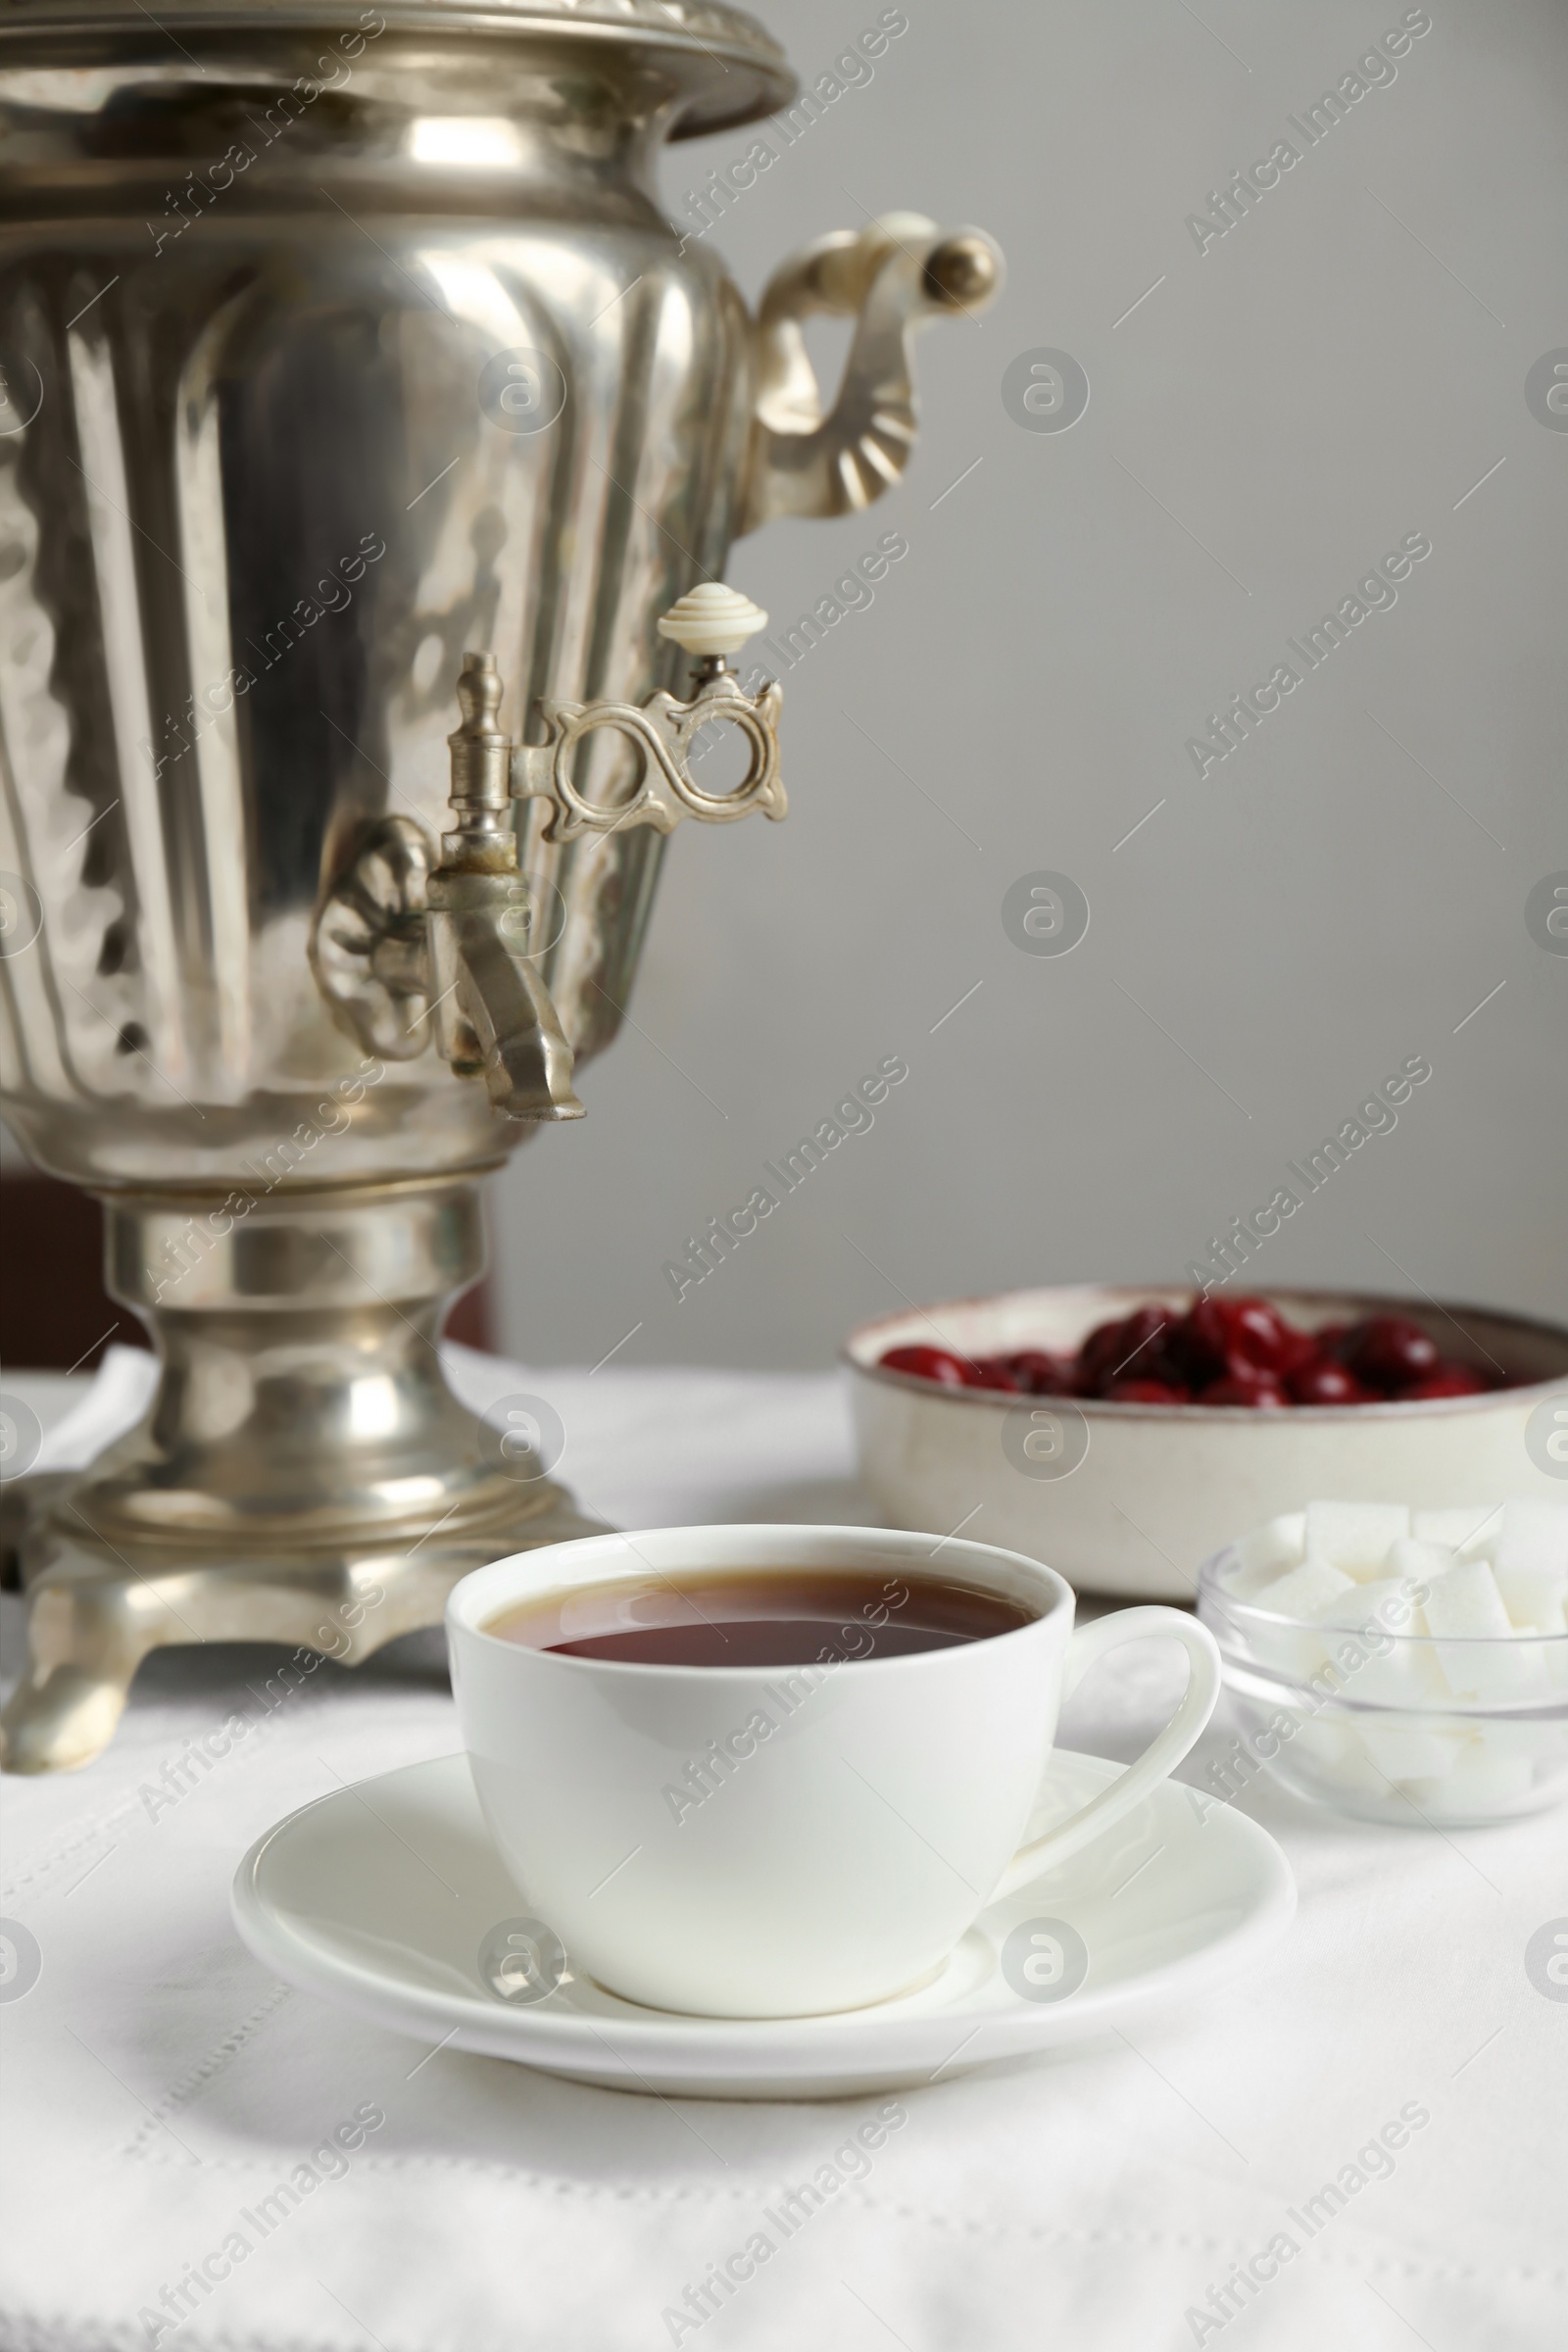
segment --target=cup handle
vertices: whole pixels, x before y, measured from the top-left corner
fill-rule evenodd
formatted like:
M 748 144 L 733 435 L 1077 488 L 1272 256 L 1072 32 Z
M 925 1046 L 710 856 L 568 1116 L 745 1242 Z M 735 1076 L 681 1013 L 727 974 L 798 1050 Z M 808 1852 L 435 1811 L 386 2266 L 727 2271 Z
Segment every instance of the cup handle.
M 1018 1851 L 989 1897 L 993 1901 L 1015 1891 L 1073 1855 L 1133 1807 L 1169 1775 L 1192 1748 L 1213 1713 L 1221 1691 L 1220 1654 L 1212 1635 L 1193 1617 L 1171 1608 L 1150 1605 L 1117 1612 L 1081 1627 L 1072 1638 L 1063 1683 L 1063 1697 L 1069 1696 L 1092 1666 L 1108 1651 L 1128 1642 L 1158 1634 L 1178 1640 L 1187 1652 L 1190 1668 L 1186 1690 L 1174 1715 L 1147 1748 L 1121 1776 L 1075 1814 Z

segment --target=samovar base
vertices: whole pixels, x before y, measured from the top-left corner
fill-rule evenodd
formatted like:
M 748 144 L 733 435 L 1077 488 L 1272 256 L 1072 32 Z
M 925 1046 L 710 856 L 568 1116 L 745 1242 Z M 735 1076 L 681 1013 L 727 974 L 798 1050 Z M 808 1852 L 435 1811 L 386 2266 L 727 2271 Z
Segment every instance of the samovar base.
M 214 1642 L 262 1642 L 291 1645 L 354 1666 L 398 1635 L 440 1625 L 451 1587 L 471 1569 L 514 1552 L 604 1532 L 604 1524 L 577 1512 L 568 1494 L 549 1484 L 526 1507 L 456 1538 L 436 1534 L 402 1550 L 346 1549 L 311 1556 L 171 1560 L 169 1549 L 143 1544 L 127 1554 L 89 1540 L 62 1540 L 54 1529 L 55 1555 L 29 1585 L 29 1670 L 0 1716 L 0 1767 L 21 1774 L 74 1769 L 95 1759 L 113 1737 L 139 1663 L 155 1648 Z
M 107 1199 L 109 1288 L 148 1322 L 163 1360 L 160 1387 L 142 1423 L 54 1491 L 21 1546 L 29 1602 L 29 1667 L 0 1719 L 0 1765 L 20 1773 L 78 1768 L 100 1753 L 114 1733 L 139 1662 L 154 1648 L 216 1642 L 276 1642 L 355 1665 L 397 1635 L 440 1624 L 450 1588 L 470 1569 L 513 1552 L 601 1532 L 547 1476 L 526 1442 L 539 1432 L 523 1398 L 501 1429 L 480 1422 L 453 1396 L 439 1365 L 438 1335 L 447 1300 L 483 1266 L 477 1188 L 466 1178 L 256 1199 Z

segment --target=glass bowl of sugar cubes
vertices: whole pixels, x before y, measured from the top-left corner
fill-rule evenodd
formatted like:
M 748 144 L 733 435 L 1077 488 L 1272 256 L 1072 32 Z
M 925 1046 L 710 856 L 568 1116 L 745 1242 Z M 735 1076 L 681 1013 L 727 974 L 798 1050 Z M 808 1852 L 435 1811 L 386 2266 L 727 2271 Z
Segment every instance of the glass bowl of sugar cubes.
M 1215 1792 L 1231 1796 L 1265 1768 L 1297 1793 L 1367 1821 L 1443 1829 L 1500 1823 L 1547 1808 L 1568 1791 L 1568 1503 L 1530 1499 L 1443 1509 L 1326 1500 L 1273 1520 L 1211 1556 L 1200 1571 L 1198 1609 L 1221 1648 L 1227 1690 L 1242 1736 L 1214 1778 Z

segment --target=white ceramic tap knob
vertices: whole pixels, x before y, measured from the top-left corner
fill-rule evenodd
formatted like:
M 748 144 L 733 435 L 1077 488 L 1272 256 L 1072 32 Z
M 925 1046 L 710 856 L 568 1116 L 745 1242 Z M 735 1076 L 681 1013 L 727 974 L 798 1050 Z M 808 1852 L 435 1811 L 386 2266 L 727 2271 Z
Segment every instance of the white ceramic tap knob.
M 721 582 L 703 582 L 688 592 L 658 622 L 659 633 L 697 656 L 724 656 L 738 651 L 750 638 L 767 626 L 768 615 L 748 598 Z

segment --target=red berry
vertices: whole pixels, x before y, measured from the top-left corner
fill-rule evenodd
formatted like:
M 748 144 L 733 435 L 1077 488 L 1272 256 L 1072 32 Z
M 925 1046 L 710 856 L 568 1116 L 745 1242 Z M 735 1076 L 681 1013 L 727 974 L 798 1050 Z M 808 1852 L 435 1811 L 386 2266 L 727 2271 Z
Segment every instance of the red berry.
M 1198 1401 L 1259 1410 L 1376 1402 L 1392 1396 L 1402 1401 L 1469 1396 L 1505 1384 L 1440 1354 L 1430 1336 L 1408 1316 L 1379 1314 L 1352 1325 L 1328 1322 L 1311 1335 L 1298 1331 L 1263 1298 L 1246 1297 L 1198 1298 L 1180 1318 L 1152 1303 L 1095 1327 L 1072 1357 L 1035 1347 L 972 1360 L 950 1348 L 917 1344 L 892 1348 L 880 1359 L 884 1367 L 942 1385 L 1037 1396 L 1077 1396 L 1166 1406 Z
M 1246 1378 L 1227 1375 L 1204 1389 L 1197 1399 L 1200 1403 L 1209 1405 L 1237 1405 L 1259 1409 L 1287 1408 L 1291 1400 L 1285 1389 L 1268 1377 Z
M 1259 1369 L 1277 1374 L 1301 1357 L 1304 1351 L 1302 1336 L 1290 1328 L 1272 1307 L 1260 1298 L 1247 1298 L 1230 1301 L 1230 1352 Z
M 1287 1381 L 1291 1374 L 1311 1360 L 1319 1351 L 1313 1339 L 1308 1335 L 1296 1331 L 1294 1327 L 1282 1322 L 1283 1346 L 1278 1364 L 1278 1376 Z
M 1477 1374 L 1466 1366 L 1453 1362 L 1440 1362 L 1437 1368 L 1424 1378 L 1399 1390 L 1397 1396 L 1399 1401 L 1406 1401 L 1484 1394 L 1485 1384 Z
M 1245 1378 L 1251 1372 L 1264 1372 L 1279 1379 L 1311 1352 L 1311 1342 L 1288 1324 L 1268 1302 L 1252 1296 L 1233 1298 L 1207 1298 L 1198 1301 L 1173 1334 L 1171 1353 L 1201 1384 L 1229 1375 Z
M 1043 1349 L 1026 1349 L 1014 1353 L 1005 1360 L 1018 1387 L 1024 1392 L 1039 1396 L 1071 1395 L 1074 1389 L 1075 1367 L 1071 1359 L 1061 1357 Z
M 1183 1372 L 1198 1388 L 1205 1385 L 1226 1371 L 1228 1350 L 1228 1322 L 1223 1301 L 1206 1298 L 1196 1300 L 1192 1308 L 1174 1325 L 1170 1338 L 1170 1353 Z
M 1113 1385 L 1126 1380 L 1152 1380 L 1177 1390 L 1189 1386 L 1184 1368 L 1175 1361 L 1168 1347 L 1175 1324 L 1168 1310 L 1152 1305 L 1138 1309 L 1119 1322 L 1100 1326 L 1079 1350 L 1075 1393 L 1088 1396 L 1107 1396 Z
M 1363 1382 L 1386 1391 L 1404 1388 L 1429 1376 L 1439 1367 L 1438 1346 L 1425 1331 L 1408 1318 L 1396 1315 L 1378 1315 L 1361 1322 L 1347 1335 L 1342 1347 L 1342 1359 Z
M 926 1345 L 909 1345 L 895 1348 L 887 1351 L 879 1361 L 882 1368 L 905 1373 L 950 1387 L 968 1386 L 967 1368 L 960 1359 L 946 1350 Z
M 1125 1318 L 1099 1325 L 1081 1345 L 1078 1359 L 1079 1381 L 1084 1394 L 1102 1394 L 1106 1383 L 1121 1377 L 1157 1376 L 1153 1361 L 1172 1319 L 1165 1311 L 1152 1305 L 1139 1308 Z
M 1340 1405 L 1375 1400 L 1382 1393 L 1368 1390 L 1346 1366 L 1325 1355 L 1312 1354 L 1287 1374 L 1286 1385 L 1294 1401 L 1302 1406 Z

